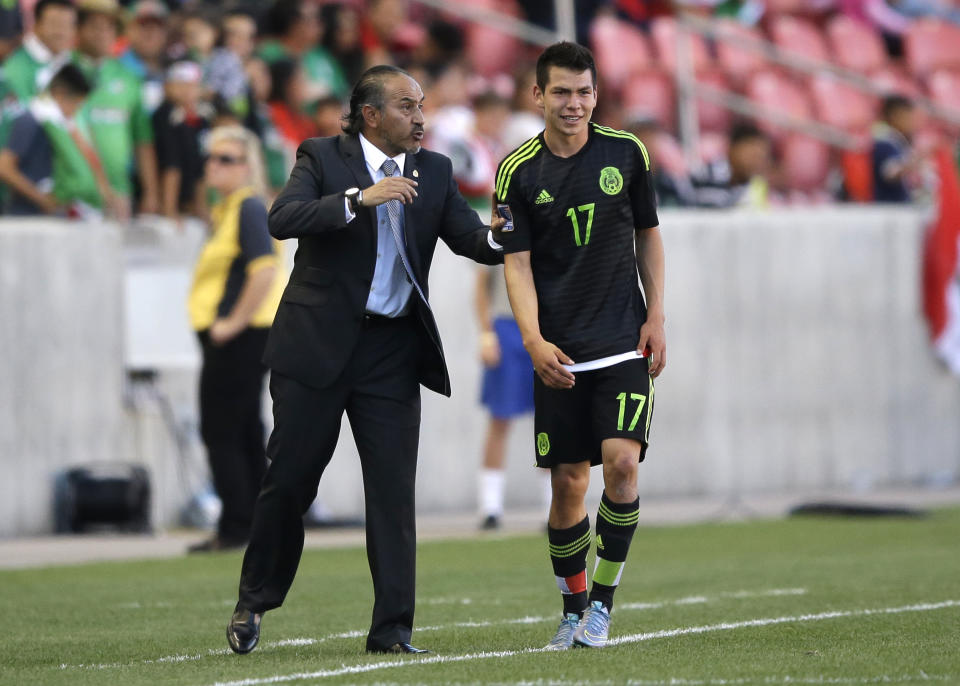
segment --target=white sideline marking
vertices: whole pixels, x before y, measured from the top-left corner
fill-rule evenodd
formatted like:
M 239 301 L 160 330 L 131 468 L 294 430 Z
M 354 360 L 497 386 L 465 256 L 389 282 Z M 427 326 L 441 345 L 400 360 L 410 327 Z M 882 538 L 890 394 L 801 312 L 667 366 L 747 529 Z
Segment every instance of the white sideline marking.
M 714 599 L 740 599 L 802 595 L 807 593 L 806 588 L 786 588 L 755 591 L 746 590 L 719 593 L 714 596 L 690 596 L 666 601 L 625 603 L 616 606 L 618 611 L 629 610 L 646 610 L 700 603 L 707 603 Z M 194 661 L 210 656 L 229 655 L 229 649 L 212 649 L 203 653 L 191 655 L 174 655 L 128 663 L 60 665 L 60 670 L 75 669 L 112 669 L 139 664 L 172 663 Z M 464 621 L 439 625 L 430 625 L 415 628 L 417 632 L 447 630 L 453 628 L 484 628 L 494 626 L 518 624 L 530 624 L 556 621 L 556 614 L 547 616 L 530 616 L 501 620 Z M 367 635 L 367 629 L 362 629 L 335 633 L 315 639 L 305 638 L 286 639 L 261 644 L 261 648 L 269 649 L 291 645 L 300 646 L 311 645 L 337 639 L 361 638 Z
M 925 603 L 889 608 L 831 611 L 819 613 L 747 620 L 634 634 L 609 641 L 611 645 L 641 642 L 661 638 L 779 624 L 818 621 L 837 618 L 933 611 L 941 609 L 960 607 L 960 600 L 949 600 L 935 603 Z M 447 656 L 436 656 L 417 659 L 401 659 L 346 666 L 340 668 L 223 682 L 216 682 L 210 686 L 254 686 L 312 679 L 320 679 L 414 665 L 451 663 L 500 657 L 506 657 L 543 652 L 542 648 L 511 651 L 484 652 Z M 665 683 L 672 684 L 683 682 L 671 681 Z
M 510 682 L 510 686 L 693 686 L 740 686 L 754 684 L 773 685 L 784 684 L 842 685 L 851 684 L 881 684 L 923 681 L 930 682 L 956 682 L 957 675 L 928 674 L 922 671 L 916 674 L 890 675 L 880 675 L 869 677 L 829 677 L 825 676 L 801 677 L 786 675 L 757 676 L 750 678 L 730 678 L 687 679 L 680 677 L 658 680 L 630 679 L 623 681 L 586 681 L 582 680 L 568 681 L 557 679 L 541 679 L 533 681 Z M 380 686 L 398 686 L 398 682 L 378 682 Z M 474 682 L 449 682 L 450 686 Z

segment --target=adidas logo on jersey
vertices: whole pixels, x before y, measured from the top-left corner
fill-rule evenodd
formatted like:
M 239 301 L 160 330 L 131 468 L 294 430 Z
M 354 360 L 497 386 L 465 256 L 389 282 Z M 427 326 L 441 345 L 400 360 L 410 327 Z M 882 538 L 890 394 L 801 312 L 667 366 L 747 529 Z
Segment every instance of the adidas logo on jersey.
M 536 205 L 543 204 L 553 202 L 554 198 L 544 189 L 540 193 L 535 202 Z

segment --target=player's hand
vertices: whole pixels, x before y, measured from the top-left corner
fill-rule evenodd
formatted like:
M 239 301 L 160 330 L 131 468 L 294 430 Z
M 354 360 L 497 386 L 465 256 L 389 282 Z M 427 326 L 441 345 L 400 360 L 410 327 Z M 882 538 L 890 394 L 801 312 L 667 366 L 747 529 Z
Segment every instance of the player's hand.
M 642 326 L 639 333 L 639 340 L 636 351 L 643 353 L 645 350 L 648 358 L 649 373 L 651 377 L 656 378 L 664 369 L 666 362 L 666 347 L 663 316 L 652 316 L 648 314 L 648 319 Z
M 404 204 L 411 203 L 417 195 L 416 189 L 418 182 L 401 176 L 393 176 L 385 178 L 373 185 L 363 190 L 362 207 L 375 207 L 392 200 L 398 200 Z
M 575 363 L 565 353 L 552 343 L 544 340 L 540 340 L 526 348 L 533 363 L 535 372 L 547 387 L 558 389 L 568 389 L 574 387 L 575 379 L 573 374 L 561 365 Z
M 495 332 L 491 331 L 483 331 L 480 336 L 480 354 L 481 360 L 484 366 L 490 368 L 498 366 L 501 359 L 501 351 L 498 338 Z

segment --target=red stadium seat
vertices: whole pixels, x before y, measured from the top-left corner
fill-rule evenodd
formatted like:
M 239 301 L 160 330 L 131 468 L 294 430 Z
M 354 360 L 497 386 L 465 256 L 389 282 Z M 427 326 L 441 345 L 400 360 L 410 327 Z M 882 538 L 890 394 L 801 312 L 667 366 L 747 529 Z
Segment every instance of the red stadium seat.
M 619 92 L 630 75 L 634 72 L 651 68 L 652 62 L 651 50 L 646 38 L 639 29 L 628 23 L 603 14 L 593 22 L 590 29 L 590 42 L 594 53 L 599 74 L 607 86 Z
M 922 95 L 922 90 L 915 80 L 902 69 L 895 66 L 887 66 L 871 74 L 869 78 L 872 83 L 882 89 L 885 94 L 900 94 L 909 97 L 916 97 Z
M 661 67 L 672 73 L 676 70 L 677 60 L 677 43 L 678 29 L 676 20 L 671 17 L 659 17 L 651 23 L 650 34 L 657 52 L 658 61 Z M 698 72 L 710 66 L 711 58 L 705 41 L 702 36 L 695 34 L 690 34 L 690 44 L 692 52 L 693 71 Z
M 774 70 L 767 70 L 758 73 L 749 80 L 746 90 L 747 96 L 758 104 L 782 114 L 807 119 L 812 118 L 812 108 L 809 100 L 806 91 L 784 75 Z M 772 135 L 777 136 L 782 135 L 783 129 L 760 121 L 759 126 Z
M 836 15 L 827 23 L 826 32 L 835 62 L 842 67 L 865 74 L 873 72 L 887 65 L 887 54 L 880 34 L 869 27 L 845 15 Z
M 703 163 L 708 163 L 726 158 L 729 146 L 729 140 L 727 134 L 705 132 L 699 137 L 698 156 Z
M 704 99 L 697 99 L 697 112 L 699 124 L 702 130 L 715 132 L 728 130 L 732 120 L 731 111 L 720 105 Z M 697 81 L 717 89 L 730 90 L 730 86 L 722 73 L 718 71 L 708 71 L 697 75 Z
M 520 41 L 514 37 L 493 27 L 471 21 L 466 28 L 467 57 L 476 71 L 486 77 L 491 77 L 499 73 L 508 73 L 515 69 L 520 57 L 521 45 Z M 517 3 L 512 0 L 470 0 L 473 6 L 497 11 L 512 16 L 522 16 Z
M 721 68 L 733 84 L 741 85 L 745 83 L 748 78 L 767 64 L 764 58 L 758 51 L 738 46 L 737 41 L 717 40 L 716 45 L 718 62 Z M 757 29 L 745 26 L 735 21 L 726 19 L 717 23 L 727 33 L 746 38 L 763 39 L 763 34 Z
M 659 122 L 661 126 L 669 130 L 674 130 L 674 91 L 672 79 L 661 70 L 650 69 L 633 73 L 623 87 L 621 100 L 625 111 L 635 115 L 643 115 Z
M 682 148 L 678 140 L 668 133 L 659 131 L 654 138 L 648 141 L 644 141 L 648 146 L 654 168 L 661 170 L 672 176 L 684 176 L 688 174 L 688 169 Z
M 829 54 L 824 36 L 812 22 L 791 16 L 783 15 L 772 18 L 770 29 L 772 40 L 777 46 L 787 51 L 815 60 L 824 62 L 829 60 Z
M 909 68 L 916 77 L 924 77 L 939 69 L 960 68 L 960 28 L 942 21 L 931 19 L 920 19 L 913 22 L 907 30 L 904 42 L 904 50 Z
M 803 0 L 766 0 L 765 4 L 767 15 L 794 14 L 803 13 L 807 8 L 807 3 Z
M 780 147 L 781 159 L 781 170 L 785 178 L 789 180 L 791 188 L 806 192 L 817 190 L 824 187 L 830 167 L 830 152 L 828 146 L 818 140 L 798 134 L 790 134 L 783 141 Z
M 947 109 L 953 110 L 956 115 L 960 117 L 960 70 L 948 70 L 944 69 L 933 73 L 928 80 L 928 86 L 931 99 L 939 105 Z
M 823 123 L 854 132 L 866 132 L 875 119 L 877 110 L 876 99 L 845 84 L 825 73 L 811 79 L 810 90 L 813 98 L 818 119 Z

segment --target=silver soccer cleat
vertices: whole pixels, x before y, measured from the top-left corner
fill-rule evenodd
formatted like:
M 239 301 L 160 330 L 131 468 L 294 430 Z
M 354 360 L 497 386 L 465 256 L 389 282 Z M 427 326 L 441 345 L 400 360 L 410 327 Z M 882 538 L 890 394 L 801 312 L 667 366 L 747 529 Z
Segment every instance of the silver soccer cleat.
M 607 644 L 610 621 L 610 616 L 607 610 L 600 601 L 592 601 L 587 608 L 573 635 L 573 642 L 578 646 L 596 648 L 602 648 Z
M 580 621 L 579 615 L 575 613 L 567 613 L 561 621 L 554 637 L 544 648 L 544 650 L 557 651 L 562 650 L 566 650 L 572 647 L 573 643 L 574 634 Z

